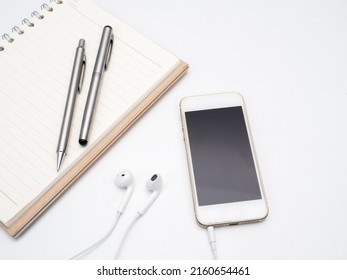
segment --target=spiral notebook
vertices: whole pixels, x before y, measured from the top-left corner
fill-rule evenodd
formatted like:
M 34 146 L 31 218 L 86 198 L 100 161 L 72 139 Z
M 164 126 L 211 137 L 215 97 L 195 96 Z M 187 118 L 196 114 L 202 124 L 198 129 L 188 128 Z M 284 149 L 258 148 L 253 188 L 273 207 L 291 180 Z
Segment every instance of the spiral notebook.
M 12 34 L 5 34 L 0 42 L 0 215 L 0 224 L 11 236 L 18 236 L 29 224 L 85 171 L 172 85 L 178 80 L 188 67 L 186 63 L 138 33 L 90 1 L 82 0 L 56 0 L 49 4 L 42 5 L 41 10 L 33 13 L 31 19 L 24 19 L 21 26 L 14 27 Z M 89 85 L 102 31 L 105 24 L 113 27 L 115 39 L 111 61 L 107 72 L 105 72 L 101 91 L 99 96 L 88 146 L 83 149 L 78 143 L 78 136 Z M 76 48 L 80 38 L 86 39 L 87 64 L 82 91 L 77 97 L 67 152 L 61 171 L 56 171 L 56 149 L 70 78 Z

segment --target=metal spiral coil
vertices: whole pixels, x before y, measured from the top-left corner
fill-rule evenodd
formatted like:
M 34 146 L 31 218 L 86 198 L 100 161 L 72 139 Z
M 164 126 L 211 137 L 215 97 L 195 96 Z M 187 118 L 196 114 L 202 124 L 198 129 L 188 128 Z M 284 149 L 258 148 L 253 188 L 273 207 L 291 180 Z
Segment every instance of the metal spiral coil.
M 52 12 L 53 10 L 53 8 L 49 6 L 49 5 L 45 3 L 45 5 L 44 3 L 41 7 L 41 10 L 45 10 L 44 9 L 48 11 L 48 12 Z
M 24 18 L 22 21 L 22 25 L 26 24 L 27 26 L 32 27 L 34 26 L 34 23 L 30 22 L 27 18 Z
M 43 19 L 44 17 L 44 16 L 36 11 L 34 11 L 33 13 L 32 11 L 31 17 L 37 17 L 39 19 Z
M 15 40 L 9 34 L 5 33 L 6 34 L 3 34 L 1 38 L 4 40 L 9 41 L 7 42 L 11 43 Z M 22 25 L 26 25 L 29 27 L 34 27 L 34 23 L 33 23 L 26 18 L 25 17 L 22 21 Z M 24 31 L 20 28 L 18 26 L 14 26 L 12 29 L 13 34 L 15 32 L 19 34 L 20 35 L 24 34 Z M 47 4 L 46 3 L 42 5 L 41 6 L 41 10 L 47 10 L 48 12 L 52 12 L 53 10 L 53 8 Z M 41 19 L 45 18 L 43 17 L 45 16 L 36 11 L 34 11 L 31 15 L 31 17 L 35 17 L 41 20 Z M 50 0 L 50 3 L 56 2 L 54 3 L 58 4 L 63 4 L 63 1 L 61 0 Z M 4 51 L 6 49 L 2 46 L 0 46 L 0 52 Z
M 2 35 L 2 39 L 5 40 L 6 40 L 10 43 L 11 43 L 15 40 L 6 33 Z
M 16 32 L 20 35 L 24 34 L 24 31 L 17 26 L 14 26 L 11 31 L 14 32 Z

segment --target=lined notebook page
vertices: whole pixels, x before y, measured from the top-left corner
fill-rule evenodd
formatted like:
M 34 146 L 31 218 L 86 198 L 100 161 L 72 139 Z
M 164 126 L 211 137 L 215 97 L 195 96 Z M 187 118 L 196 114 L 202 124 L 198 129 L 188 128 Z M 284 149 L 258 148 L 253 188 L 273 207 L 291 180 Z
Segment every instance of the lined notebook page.
M 133 108 L 179 64 L 179 59 L 128 27 L 91 2 L 78 0 L 65 0 L 62 5 L 52 4 L 53 12 L 43 11 L 44 19 L 32 20 L 35 27 L 23 27 L 25 34 L 16 36 L 13 43 L 4 45 L 5 49 L 0 55 L 0 210 L 0 222 L 9 225 L 12 219 L 56 180 L 63 176 L 65 171 L 85 153 L 123 116 Z M 109 68 L 105 73 L 96 108 L 88 145 L 85 149 L 78 144 L 78 136 L 95 60 L 103 28 L 106 24 L 113 27 L 115 38 L 113 51 Z M 87 66 L 82 91 L 77 97 L 67 152 L 60 172 L 56 172 L 56 150 L 70 79 L 75 52 L 80 38 L 86 39 Z

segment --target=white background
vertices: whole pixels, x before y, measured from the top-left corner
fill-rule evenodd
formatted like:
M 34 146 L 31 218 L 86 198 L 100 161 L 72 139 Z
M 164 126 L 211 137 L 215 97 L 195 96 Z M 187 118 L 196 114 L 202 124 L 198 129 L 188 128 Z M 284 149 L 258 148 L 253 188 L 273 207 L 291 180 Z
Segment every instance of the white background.
M 126 1 L 94 0 L 101 6 L 137 30 L 189 63 L 190 71 L 92 167 L 17 240 L 0 230 L 0 259 L 67 259 L 98 239 L 112 225 L 115 212 L 125 192 L 112 186 L 115 173 L 123 169 L 132 169 L 136 182 L 136 189 L 127 210 L 111 238 L 101 247 L 85 258 L 108 259 L 113 258 L 123 232 L 140 205 L 150 194 L 144 188 L 145 182 L 152 173 L 161 172 L 164 182 L 163 191 L 154 205 L 134 227 L 124 246 L 119 258 L 128 259 L 211 259 L 211 255 L 206 232 L 195 223 L 178 107 L 181 98 L 190 95 L 231 91 L 238 91 L 244 96 L 270 209 L 269 217 L 263 223 L 222 228 L 215 230 L 220 259 L 347 259 L 347 177 L 346 173 L 347 147 L 347 1 L 206 1 L 188 1 L 132 0 Z M 17 0 L 7 1 L 1 0 L 0 17 L 0 34 L 7 32 L 42 4 L 41 0 L 21 1 Z

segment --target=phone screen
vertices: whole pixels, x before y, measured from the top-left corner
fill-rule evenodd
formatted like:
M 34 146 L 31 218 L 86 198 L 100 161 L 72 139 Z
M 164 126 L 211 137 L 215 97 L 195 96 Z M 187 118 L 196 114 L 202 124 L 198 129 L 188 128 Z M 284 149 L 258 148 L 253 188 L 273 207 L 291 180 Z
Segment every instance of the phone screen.
M 194 111 L 185 112 L 186 122 L 193 167 L 194 176 L 196 187 L 199 206 L 237 202 L 253 200 L 257 200 L 262 198 L 254 161 L 246 126 L 242 106 L 232 107 Z

